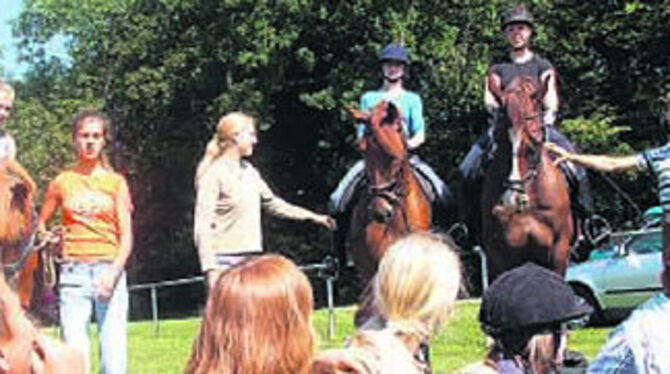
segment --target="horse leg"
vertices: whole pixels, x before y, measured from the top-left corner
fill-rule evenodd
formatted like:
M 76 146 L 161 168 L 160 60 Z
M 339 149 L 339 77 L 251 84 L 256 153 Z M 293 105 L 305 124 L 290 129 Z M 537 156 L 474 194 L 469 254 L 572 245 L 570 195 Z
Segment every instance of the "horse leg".
M 568 263 L 570 252 L 570 234 L 563 232 L 559 234 L 560 236 L 553 248 L 552 258 L 553 270 L 557 273 L 564 277 L 567 270 Z

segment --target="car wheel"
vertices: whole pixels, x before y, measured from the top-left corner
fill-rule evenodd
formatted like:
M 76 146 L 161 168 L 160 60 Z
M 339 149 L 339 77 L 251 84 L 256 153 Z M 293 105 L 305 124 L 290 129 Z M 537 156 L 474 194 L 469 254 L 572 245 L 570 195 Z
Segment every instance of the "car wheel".
M 605 320 L 601 309 L 593 295 L 591 291 L 586 287 L 579 285 L 572 285 L 574 291 L 576 295 L 580 301 L 589 305 L 593 309 L 593 313 L 585 318 L 586 325 L 597 326 L 604 324 Z

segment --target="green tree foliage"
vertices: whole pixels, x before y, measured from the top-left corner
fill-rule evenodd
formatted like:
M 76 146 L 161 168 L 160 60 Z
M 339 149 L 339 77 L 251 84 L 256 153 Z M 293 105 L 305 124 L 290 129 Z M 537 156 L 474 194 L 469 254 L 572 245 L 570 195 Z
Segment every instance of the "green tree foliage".
M 494 0 L 437 1 L 373 0 L 329 1 L 297 0 L 80 0 L 26 0 L 16 31 L 23 37 L 24 56 L 35 67 L 25 84 L 32 88 L 22 94 L 20 139 L 23 143 L 34 142 L 35 149 L 25 154 L 28 165 L 39 165 L 42 182 L 67 160 L 68 119 L 79 105 L 99 105 L 110 114 L 116 125 L 113 153 L 116 166 L 129 177 L 135 202 L 136 250 L 133 266 L 137 279 L 167 278 L 197 272 L 197 261 L 191 240 L 193 200 L 193 172 L 219 116 L 231 110 L 245 110 L 257 116 L 263 134 L 254 162 L 279 195 L 323 212 L 326 198 L 346 169 L 360 156 L 353 146 L 353 123 L 343 108 L 357 104 L 360 94 L 381 84 L 376 52 L 388 42 L 405 42 L 412 59 L 407 86 L 423 96 L 429 141 L 419 152 L 445 179 L 454 180 L 458 163 L 485 127 L 482 99 L 483 81 L 490 62 L 505 58 L 505 43 L 499 32 L 499 12 L 511 2 Z M 559 74 L 565 128 L 586 150 L 628 151 L 622 140 L 635 150 L 658 142 L 657 98 L 668 89 L 669 1 L 642 2 L 630 1 L 583 2 L 575 0 L 537 1 L 529 4 L 539 20 L 535 47 L 555 64 Z M 266 222 L 266 247 L 306 262 L 320 260 L 329 245 L 328 234 L 311 226 L 272 219 Z M 43 43 L 57 33 L 70 36 L 71 67 L 59 66 L 42 52 Z M 625 207 L 606 186 L 597 186 L 601 207 L 618 220 L 631 220 L 630 214 L 604 205 L 604 200 Z M 622 180 L 641 204 L 653 203 L 649 180 L 637 181 L 628 177 Z M 50 139 L 36 141 L 29 131 L 48 131 Z M 60 155 L 50 163 L 44 162 L 52 154 Z

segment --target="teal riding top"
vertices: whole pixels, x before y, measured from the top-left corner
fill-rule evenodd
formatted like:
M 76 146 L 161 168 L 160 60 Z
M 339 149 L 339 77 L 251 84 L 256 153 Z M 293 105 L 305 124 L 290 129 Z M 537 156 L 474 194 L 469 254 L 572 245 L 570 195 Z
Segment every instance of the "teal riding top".
M 419 133 L 425 132 L 425 125 L 423 115 L 423 107 L 421 99 L 418 94 L 410 91 L 405 91 L 398 97 L 390 97 L 388 92 L 379 90 L 377 91 L 369 91 L 362 95 L 360 101 L 360 108 L 364 111 L 369 111 L 377 105 L 382 100 L 388 100 L 394 103 L 400 110 L 402 114 L 404 131 L 407 137 L 410 138 Z M 357 139 L 361 139 L 365 131 L 365 124 L 357 124 Z

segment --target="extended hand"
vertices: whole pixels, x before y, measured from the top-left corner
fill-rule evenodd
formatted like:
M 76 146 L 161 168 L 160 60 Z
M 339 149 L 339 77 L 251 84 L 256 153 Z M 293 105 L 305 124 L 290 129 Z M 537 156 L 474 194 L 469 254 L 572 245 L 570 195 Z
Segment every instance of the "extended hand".
M 316 214 L 313 219 L 313 222 L 317 224 L 321 225 L 327 228 L 332 231 L 334 231 L 337 227 L 336 220 L 331 217 L 327 215 Z
M 570 154 L 568 151 L 562 148 L 554 143 L 549 142 L 545 142 L 547 143 L 544 143 L 544 147 L 550 152 L 554 154 L 555 154 L 561 158 L 567 158 Z

